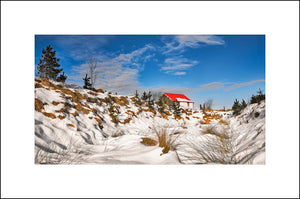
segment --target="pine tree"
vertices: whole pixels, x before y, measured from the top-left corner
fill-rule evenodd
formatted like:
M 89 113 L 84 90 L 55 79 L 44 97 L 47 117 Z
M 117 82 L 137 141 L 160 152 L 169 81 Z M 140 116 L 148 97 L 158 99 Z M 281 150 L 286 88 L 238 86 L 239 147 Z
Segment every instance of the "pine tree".
M 235 115 L 239 114 L 241 109 L 241 105 L 239 101 L 238 101 L 236 98 L 232 107 L 233 113 Z
M 87 78 L 87 73 L 84 79 L 83 77 L 84 83 L 84 84 L 83 88 L 86 89 L 91 89 L 91 85 L 92 86 L 90 82 L 90 79 L 92 78 L 88 77 Z
M 157 103 L 158 107 L 158 111 L 161 113 L 165 113 L 164 108 L 164 103 L 161 97 L 160 97 Z
M 144 90 L 142 97 L 140 98 L 145 101 L 148 99 L 148 96 Z
M 138 91 L 136 89 L 135 97 L 138 98 L 139 96 Z
M 247 104 L 243 98 L 241 105 L 241 109 L 243 109 L 247 107 Z
M 177 102 L 173 102 L 172 105 L 172 109 L 174 110 L 174 114 L 178 116 L 181 116 L 181 110 L 182 112 L 180 105 L 179 107 L 179 103 Z
M 38 76 L 41 78 L 56 80 L 58 75 L 63 69 L 59 68 L 60 66 L 61 65 L 57 62 L 61 60 L 54 55 L 56 55 L 56 51 L 50 46 L 52 45 L 48 45 L 45 50 L 44 48 L 42 51 L 42 54 L 44 55 L 41 55 L 42 59 L 40 57 L 39 62 L 37 68 L 38 72 Z
M 59 77 L 58 75 L 58 79 L 57 77 L 56 81 L 61 82 L 63 82 L 64 83 L 67 78 L 67 77 L 64 73 L 64 71 L 62 75 L 61 73 Z

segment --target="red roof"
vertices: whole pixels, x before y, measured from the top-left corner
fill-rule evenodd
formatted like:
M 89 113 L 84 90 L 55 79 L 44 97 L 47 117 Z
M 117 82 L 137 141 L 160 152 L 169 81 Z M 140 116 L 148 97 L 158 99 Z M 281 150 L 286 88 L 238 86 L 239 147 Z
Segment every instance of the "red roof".
M 192 101 L 184 95 L 182 94 L 178 94 L 168 93 L 164 93 L 165 95 L 169 97 L 172 101 L 176 101 L 176 98 L 187 99 L 185 100 Z

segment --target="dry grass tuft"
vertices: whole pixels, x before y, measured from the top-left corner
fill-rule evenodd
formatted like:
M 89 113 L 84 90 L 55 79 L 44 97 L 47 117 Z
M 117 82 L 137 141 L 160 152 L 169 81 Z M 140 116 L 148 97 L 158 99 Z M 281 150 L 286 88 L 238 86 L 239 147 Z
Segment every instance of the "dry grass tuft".
M 59 102 L 57 102 L 53 101 L 52 104 L 56 106 L 61 103 Z
M 63 119 L 66 117 L 63 115 L 59 115 L 58 118 L 62 120 Z
M 72 114 L 74 117 L 79 116 L 78 111 L 76 111 L 73 113 Z
M 131 123 L 129 122 L 133 119 L 129 117 L 130 118 L 126 118 L 123 122 L 121 121 L 118 122 L 122 124 Z
M 229 125 L 229 121 L 222 119 L 220 120 L 219 121 L 220 124 Z
M 67 125 L 71 127 L 76 127 L 72 124 L 68 123 Z
M 128 113 L 127 114 L 132 116 L 137 117 L 134 111 L 128 110 L 124 113 Z
M 157 145 L 157 141 L 155 139 L 147 137 L 141 139 L 143 140 L 139 143 L 141 143 L 147 146 L 156 146 Z
M 53 113 L 42 112 L 44 115 L 53 119 L 57 118 L 56 117 Z
M 99 118 L 95 117 L 93 118 L 99 123 L 97 124 L 102 124 L 101 120 Z
M 88 94 L 96 96 L 98 95 L 96 92 L 90 91 L 86 93 L 88 93 Z
M 37 83 L 35 83 L 35 88 L 42 88 L 43 86 L 41 84 Z
M 176 120 L 180 120 L 182 118 L 180 116 L 176 115 L 174 115 L 174 117 Z
M 99 93 L 104 93 L 103 89 L 96 89 L 96 92 Z
M 68 114 L 69 112 L 68 113 L 68 109 L 69 108 L 65 107 L 59 110 L 55 110 L 55 112 L 60 113 L 64 113 Z
M 200 120 L 200 124 L 207 124 L 206 121 L 202 120 Z
M 40 112 L 44 109 L 44 105 L 41 101 L 36 98 L 35 99 L 35 110 L 39 112 Z
M 167 134 L 167 132 L 166 128 L 162 128 L 160 132 L 158 132 L 155 128 L 154 130 L 156 134 L 158 139 L 159 147 L 161 147 L 163 148 L 162 153 L 163 151 L 163 154 L 170 152 L 169 151 L 174 149 L 175 148 L 174 143 L 177 137 L 175 138 L 173 138 L 172 134 Z
M 87 99 L 88 102 L 93 103 L 97 103 L 97 98 L 93 98 L 89 97 Z
M 217 131 L 212 127 L 209 127 L 205 128 L 202 132 L 202 134 L 209 134 L 214 135 L 222 139 L 229 139 L 229 138 L 226 132 L 224 131 L 219 132 Z

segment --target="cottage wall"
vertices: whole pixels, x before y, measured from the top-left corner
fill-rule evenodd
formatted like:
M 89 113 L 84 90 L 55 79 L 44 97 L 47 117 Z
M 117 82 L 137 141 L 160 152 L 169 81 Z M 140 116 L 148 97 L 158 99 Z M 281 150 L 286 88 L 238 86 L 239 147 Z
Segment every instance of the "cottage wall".
M 161 98 L 163 102 L 169 106 L 170 106 L 174 103 L 173 102 L 170 98 L 165 95 L 162 95 Z
M 187 109 L 193 109 L 194 105 L 194 103 L 192 102 L 179 102 L 179 104 L 182 108 Z

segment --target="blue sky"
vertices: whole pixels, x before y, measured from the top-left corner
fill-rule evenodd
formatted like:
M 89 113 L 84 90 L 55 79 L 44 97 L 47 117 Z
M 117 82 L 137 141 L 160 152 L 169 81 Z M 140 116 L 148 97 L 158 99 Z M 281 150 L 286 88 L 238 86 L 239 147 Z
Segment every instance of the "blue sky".
M 252 94 L 256 93 L 260 87 L 265 92 L 265 35 L 260 35 L 35 35 L 35 65 L 37 65 L 43 48 L 50 44 L 56 51 L 57 57 L 61 59 L 59 63 L 68 77 L 67 82 L 74 82 L 81 86 L 88 67 L 89 57 L 93 56 L 97 61 L 98 78 L 96 83 L 96 87 L 120 94 L 132 94 L 137 90 L 141 92 L 150 90 L 154 93 L 168 92 L 173 93 L 184 93 L 195 102 L 197 107 L 208 99 L 212 99 L 215 109 L 226 107 L 230 109 L 235 99 L 248 101 Z

